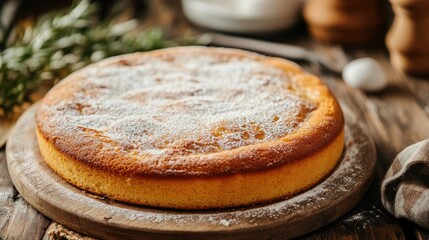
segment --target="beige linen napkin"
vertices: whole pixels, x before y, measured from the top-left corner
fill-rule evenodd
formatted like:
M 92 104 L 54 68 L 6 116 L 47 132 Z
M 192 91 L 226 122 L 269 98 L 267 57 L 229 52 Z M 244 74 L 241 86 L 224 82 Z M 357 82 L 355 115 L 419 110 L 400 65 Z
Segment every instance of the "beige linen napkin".
M 381 196 L 384 207 L 391 213 L 398 218 L 405 218 L 414 222 L 426 229 L 429 229 L 429 139 L 428 139 L 412 145 L 406 148 L 395 158 L 382 183 L 381 190 Z

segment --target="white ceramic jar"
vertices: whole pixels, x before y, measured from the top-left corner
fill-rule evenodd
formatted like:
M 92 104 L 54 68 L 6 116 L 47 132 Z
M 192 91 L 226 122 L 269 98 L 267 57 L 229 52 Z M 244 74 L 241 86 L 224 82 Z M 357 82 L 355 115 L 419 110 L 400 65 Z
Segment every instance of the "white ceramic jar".
M 293 26 L 299 18 L 302 5 L 302 0 L 182 0 L 183 10 L 188 19 L 195 24 L 211 29 L 228 32 L 241 33 L 264 33 L 278 31 Z

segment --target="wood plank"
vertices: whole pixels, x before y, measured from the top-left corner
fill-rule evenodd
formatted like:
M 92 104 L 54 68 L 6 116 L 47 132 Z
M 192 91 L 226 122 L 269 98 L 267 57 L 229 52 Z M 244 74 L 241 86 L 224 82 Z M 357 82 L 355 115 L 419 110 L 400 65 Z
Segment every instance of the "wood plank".
M 0 150 L 0 237 L 5 235 L 5 233 L 7 230 L 11 216 L 14 201 L 18 193 L 15 188 L 14 188 L 7 169 L 6 160 L 4 149 Z
M 17 199 L 14 203 L 10 220 L 9 226 L 4 235 L 6 239 L 40 239 L 44 234 L 45 230 L 50 222 L 47 218 L 37 211 L 30 205 L 19 195 Z
M 321 239 L 371 239 L 375 240 L 382 239 L 406 239 L 406 236 L 399 221 L 387 212 L 382 206 L 379 197 L 379 186 L 380 178 L 376 175 L 373 181 L 373 183 L 367 194 L 358 206 L 344 216 L 333 223 L 315 232 L 308 234 L 300 239 Z
M 406 86 L 416 99 L 419 104 L 424 111 L 429 117 L 429 77 L 427 77 L 423 78 L 423 77 L 419 78 L 408 76 L 404 76 L 405 80 L 405 84 Z
M 429 99 L 428 83 L 420 79 L 411 79 L 395 71 L 390 65 L 385 53 L 381 51 L 376 52 L 365 52 L 355 53 L 354 58 L 370 55 L 379 61 L 383 66 L 388 74 L 389 82 L 389 88 L 382 92 L 371 94 L 367 94 L 341 85 L 341 81 L 338 77 L 336 82 L 329 84 L 336 94 L 350 107 L 361 116 L 377 146 L 378 154 L 378 159 L 377 176 L 380 180 L 375 180 L 373 186 L 374 190 L 370 190 L 370 195 L 375 196 L 368 202 L 374 202 L 379 211 L 386 212 L 381 205 L 378 195 L 380 182 L 395 156 L 405 147 L 416 142 L 429 137 L 429 126 L 427 106 Z M 403 225 L 395 219 L 394 224 L 387 226 L 382 222 L 373 222 L 370 226 L 377 226 L 378 231 L 363 235 L 374 239 L 399 239 L 410 236 L 407 229 L 403 229 Z M 414 232 L 416 237 L 425 236 L 426 232 L 418 227 L 414 224 L 410 224 L 411 231 Z M 387 212 L 384 221 L 389 221 L 393 219 Z M 332 234 L 337 233 L 336 228 L 326 232 Z M 385 234 L 394 233 L 391 236 L 387 235 L 383 237 L 383 233 Z M 365 207 L 362 207 L 361 212 L 365 212 Z M 356 237 L 360 234 L 349 234 Z M 318 234 L 318 236 L 327 236 L 322 234 Z M 332 228 L 340 227 L 332 225 Z M 343 221 L 347 222 L 347 218 Z
M 9 239 L 40 239 L 43 235 L 48 224 L 51 221 L 38 212 L 26 202 L 21 197 L 13 186 L 9 174 L 7 170 L 5 154 L 3 150 L 0 153 L 0 238 Z
M 406 235 L 399 220 L 396 219 L 385 210 L 380 201 L 380 183 L 385 173 L 396 155 L 405 147 L 429 136 L 429 122 L 427 116 L 410 91 L 400 87 L 405 85 L 404 80 L 399 74 L 389 74 L 389 88 L 379 93 L 366 93 L 349 87 L 342 81 L 341 76 L 323 72 L 313 66 L 308 66 L 309 70 L 323 76 L 325 82 L 344 105 L 353 112 L 376 143 L 378 154 L 377 173 L 369 193 L 360 204 L 351 212 L 342 218 L 318 232 L 308 235 L 304 238 L 313 239 L 324 239 L 328 238 L 339 239 L 405 239 Z M 386 70 L 387 74 L 393 72 L 384 51 L 375 51 L 344 52 L 338 51 L 338 47 L 322 46 L 316 44 L 315 51 L 320 54 L 331 54 L 333 59 L 338 58 L 354 59 L 366 56 L 370 56 L 378 60 Z
M 357 51 L 349 51 L 347 55 L 341 48 L 325 46 L 314 43 L 305 36 L 305 40 L 301 42 L 300 38 L 292 37 L 290 41 L 316 49 L 316 52 L 326 54 L 333 59 L 342 58 L 352 59 L 369 55 L 381 60 L 384 68 L 388 70 L 389 80 L 389 88 L 382 93 L 369 94 L 347 87 L 338 76 L 325 73 L 313 65 L 307 68 L 322 75 L 326 82 L 341 101 L 357 115 L 376 143 L 378 154 L 378 166 L 376 178 L 367 196 L 355 209 L 344 217 L 318 232 L 304 237 L 310 239 L 404 239 L 406 235 L 416 239 L 429 239 L 429 233 L 411 224 L 407 225 L 411 235 L 407 235 L 402 229 L 401 223 L 390 215 L 382 208 L 378 197 L 380 180 L 396 154 L 406 146 L 421 139 L 428 137 L 427 116 L 429 116 L 429 80 L 407 77 L 391 70 L 386 56 L 386 52 L 378 50 L 372 51 L 367 50 Z M 180 10 L 180 1 L 174 1 L 172 5 L 166 1 L 149 1 L 156 5 L 147 12 L 151 20 L 147 20 L 145 26 L 161 25 L 167 29 L 171 35 L 181 34 L 187 27 L 189 23 L 183 20 Z M 10 180 L 4 177 L 2 160 L 0 155 L 0 237 L 4 236 L 4 232 L 8 229 L 13 206 L 13 199 L 17 197 L 15 189 L 10 190 Z M 3 191 L 3 185 L 8 185 L 7 191 Z M 289 38 L 291 33 L 289 31 L 284 37 Z

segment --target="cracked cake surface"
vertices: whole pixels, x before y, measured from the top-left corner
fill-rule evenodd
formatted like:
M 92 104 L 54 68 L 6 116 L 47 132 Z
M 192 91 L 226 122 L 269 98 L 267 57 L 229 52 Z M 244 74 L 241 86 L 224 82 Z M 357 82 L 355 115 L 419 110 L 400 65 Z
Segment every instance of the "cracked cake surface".
M 316 155 L 343 135 L 344 120 L 339 105 L 326 86 L 316 77 L 306 73 L 297 65 L 288 61 L 238 50 L 202 47 L 179 47 L 145 53 L 137 53 L 111 58 L 85 68 L 72 74 L 56 86 L 44 97 L 36 115 L 38 138 L 52 151 L 57 151 L 61 156 L 82 167 L 120 177 L 143 179 L 157 179 L 161 178 L 190 180 L 200 178 L 218 178 L 272 171 Z M 58 173 L 62 168 L 48 161 L 49 165 Z M 45 159 L 60 157 L 44 153 Z

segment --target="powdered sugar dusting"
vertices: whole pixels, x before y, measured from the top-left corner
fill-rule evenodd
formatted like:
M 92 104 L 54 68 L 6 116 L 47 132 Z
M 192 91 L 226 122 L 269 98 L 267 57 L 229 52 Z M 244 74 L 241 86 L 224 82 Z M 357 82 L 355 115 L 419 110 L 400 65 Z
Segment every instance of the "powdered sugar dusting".
M 143 234 L 157 232 L 168 234 L 177 233 L 199 233 L 206 234 L 210 232 L 218 234 L 223 233 L 227 236 L 249 230 L 258 230 L 270 233 L 275 224 L 283 229 L 282 236 L 295 237 L 297 235 L 289 235 L 289 231 L 298 224 L 305 224 L 310 223 L 308 231 L 327 224 L 347 211 L 359 200 L 354 194 L 363 192 L 370 183 L 370 177 L 375 168 L 375 148 L 366 132 L 355 123 L 347 122 L 345 133 L 345 149 L 339 164 L 327 178 L 312 188 L 287 200 L 283 200 L 265 205 L 258 205 L 245 208 L 225 209 L 217 211 L 179 211 L 142 207 L 94 197 L 67 183 L 59 176 L 51 171 L 46 171 L 47 167 L 38 149 L 35 131 L 34 116 L 35 107 L 33 107 L 18 121 L 13 136 L 32 136 L 24 141 L 18 137 L 10 138 L 8 146 L 8 162 L 15 165 L 14 170 L 22 175 L 20 179 L 27 179 L 26 183 L 34 184 L 30 186 L 38 192 L 37 196 L 53 206 L 62 206 L 62 211 L 76 215 L 78 219 L 94 222 L 104 221 L 108 226 L 112 226 L 112 231 L 119 228 L 139 231 Z M 335 215 L 326 215 L 327 207 L 340 206 L 340 203 L 343 207 L 336 208 Z M 362 216 L 354 216 L 345 220 L 353 224 Z M 320 216 L 307 222 L 307 216 Z M 14 152 L 10 151 L 11 146 L 17 147 Z M 87 225 L 88 229 L 92 229 L 95 225 Z M 45 174 L 45 178 L 40 177 L 41 172 Z M 354 198 L 346 198 L 353 194 Z M 264 230 L 263 226 L 271 226 Z
M 174 229 L 189 232 L 204 226 L 208 229 L 215 229 L 221 231 L 228 229 L 237 229 L 257 227 L 268 224 L 281 223 L 285 224 L 301 221 L 311 213 L 315 215 L 325 211 L 328 206 L 342 203 L 353 192 L 363 187 L 361 183 L 369 183 L 369 176 L 368 171 L 373 171 L 375 150 L 367 140 L 367 136 L 362 134 L 362 129 L 346 127 L 345 151 L 339 164 L 330 176 L 317 185 L 307 191 L 288 199 L 264 205 L 253 206 L 245 208 L 227 209 L 216 211 L 200 211 L 188 212 L 139 207 L 106 200 L 93 199 L 83 194 L 74 194 L 79 190 L 73 187 L 63 193 L 70 199 L 77 202 L 84 202 L 90 212 L 92 208 L 97 209 L 101 207 L 105 213 L 105 218 L 110 222 L 121 222 L 126 220 L 139 225 L 150 226 L 155 225 L 158 230 L 170 230 Z M 327 218 L 320 218 L 320 223 L 311 222 L 316 226 L 322 226 L 336 219 L 331 216 Z M 352 208 L 351 202 L 346 203 Z
M 244 58 L 228 54 L 197 54 L 192 52 L 173 55 L 167 54 L 155 57 L 148 55 L 140 57 L 137 62 L 129 62 L 118 60 L 86 69 L 80 72 L 79 79 L 69 79 L 55 90 L 62 91 L 62 85 L 74 90 L 67 98 L 49 106 L 41 106 L 51 116 L 43 125 L 56 127 L 48 130 L 59 136 L 71 137 L 81 143 L 78 139 L 94 135 L 103 140 L 104 149 L 113 149 L 135 154 L 145 160 L 166 157 L 219 152 L 276 139 L 293 132 L 303 123 L 315 106 L 296 93 L 294 83 L 287 74 L 280 70 L 266 65 L 257 60 L 260 56 Z

